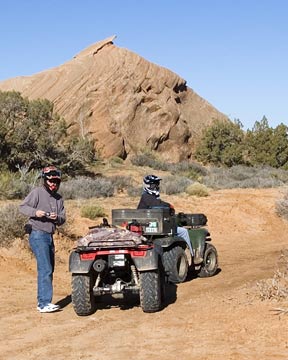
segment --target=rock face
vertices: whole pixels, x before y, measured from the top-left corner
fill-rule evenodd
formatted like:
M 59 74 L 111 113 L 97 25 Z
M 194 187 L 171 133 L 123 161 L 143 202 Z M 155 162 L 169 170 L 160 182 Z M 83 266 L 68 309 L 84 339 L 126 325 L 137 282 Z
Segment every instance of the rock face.
M 55 111 L 64 117 L 71 126 L 71 132 L 94 138 L 96 147 L 103 158 L 119 156 L 124 159 L 140 151 L 149 149 L 157 151 L 164 160 L 177 161 L 191 158 L 195 144 L 203 129 L 210 125 L 216 119 L 227 119 L 225 115 L 219 112 L 210 104 L 185 85 L 186 81 L 167 69 L 154 64 L 126 49 L 115 46 L 113 42 L 115 35 L 85 49 L 69 61 L 57 67 L 26 77 L 19 77 L 0 82 L 0 91 L 17 90 L 30 99 L 46 98 L 53 102 Z

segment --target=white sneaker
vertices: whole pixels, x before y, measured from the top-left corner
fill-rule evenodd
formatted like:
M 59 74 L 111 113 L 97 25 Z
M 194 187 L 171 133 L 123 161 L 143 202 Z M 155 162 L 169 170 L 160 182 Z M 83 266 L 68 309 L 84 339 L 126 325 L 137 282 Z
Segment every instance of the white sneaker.
M 55 304 L 50 303 L 48 304 L 42 308 L 38 306 L 37 309 L 39 312 L 44 313 L 49 313 L 57 311 L 61 308 L 60 307 L 59 305 L 55 305 Z

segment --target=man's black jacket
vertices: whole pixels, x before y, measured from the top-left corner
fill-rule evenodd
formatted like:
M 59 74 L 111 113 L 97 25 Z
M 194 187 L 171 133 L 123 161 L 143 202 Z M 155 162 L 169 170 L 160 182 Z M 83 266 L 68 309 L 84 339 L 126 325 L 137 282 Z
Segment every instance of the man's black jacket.
M 155 207 L 162 207 L 169 208 L 172 206 L 167 202 L 165 202 L 155 196 L 155 195 L 144 192 L 143 193 L 140 199 L 137 209 L 147 209 Z

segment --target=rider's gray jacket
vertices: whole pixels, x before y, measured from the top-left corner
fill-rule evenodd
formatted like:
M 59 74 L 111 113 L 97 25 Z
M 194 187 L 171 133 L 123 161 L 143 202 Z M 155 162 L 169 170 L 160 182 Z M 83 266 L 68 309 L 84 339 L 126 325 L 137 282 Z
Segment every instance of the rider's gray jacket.
M 28 224 L 31 224 L 33 230 L 38 230 L 46 232 L 52 234 L 55 232 L 56 225 L 61 225 L 65 222 L 66 218 L 64 203 L 63 199 L 61 195 L 57 193 L 52 193 L 48 192 L 44 186 L 40 186 L 35 188 L 28 194 L 19 207 L 19 211 L 23 214 L 29 217 Z M 46 217 L 36 217 L 36 210 L 41 210 L 47 212 L 55 212 L 57 215 L 57 219 L 53 220 Z

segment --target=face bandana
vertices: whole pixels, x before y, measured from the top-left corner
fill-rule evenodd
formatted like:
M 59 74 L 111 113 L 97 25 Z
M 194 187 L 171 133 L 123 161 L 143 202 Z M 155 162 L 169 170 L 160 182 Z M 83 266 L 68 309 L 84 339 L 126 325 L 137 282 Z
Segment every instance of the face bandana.
M 47 180 L 46 183 L 47 188 L 52 192 L 56 192 L 58 190 L 60 183 L 59 181 L 51 181 Z

